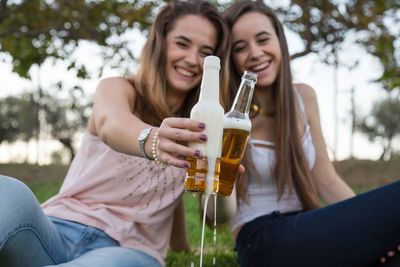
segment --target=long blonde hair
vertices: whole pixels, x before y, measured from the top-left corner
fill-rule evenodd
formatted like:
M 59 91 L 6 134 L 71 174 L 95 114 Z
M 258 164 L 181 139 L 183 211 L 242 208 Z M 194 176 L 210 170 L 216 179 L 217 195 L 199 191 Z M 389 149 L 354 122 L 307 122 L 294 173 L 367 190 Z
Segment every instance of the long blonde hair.
M 134 112 L 142 119 L 146 122 L 153 125 L 159 125 L 164 118 L 172 116 L 177 116 L 188 117 L 191 109 L 198 99 L 199 87 L 193 88 L 188 94 L 183 104 L 177 112 L 173 113 L 168 105 L 166 100 L 167 84 L 165 69 L 166 61 L 166 55 L 165 51 L 166 43 L 166 35 L 173 27 L 176 21 L 186 15 L 197 15 L 208 19 L 214 26 L 216 30 L 218 38 L 215 53 L 221 60 L 220 95 L 223 106 L 226 107 L 228 96 L 228 63 L 225 59 L 230 46 L 228 29 L 226 24 L 215 5 L 205 0 L 195 0 L 191 1 L 175 1 L 165 6 L 157 15 L 151 29 L 147 42 L 145 43 L 140 61 L 140 67 L 136 76 L 131 81 L 135 88 L 137 93 Z
M 295 95 L 290 67 L 290 58 L 282 24 L 279 21 L 274 12 L 261 1 L 242 0 L 237 2 L 231 6 L 224 12 L 224 16 L 227 21 L 230 30 L 239 17 L 246 13 L 253 12 L 257 12 L 266 15 L 270 20 L 274 28 L 279 40 L 282 57 L 278 76 L 272 87 L 274 100 L 276 104 L 276 108 L 275 123 L 276 127 L 275 134 L 276 138 L 275 143 L 276 160 L 275 174 L 278 193 L 278 197 L 281 198 L 287 185 L 293 194 L 293 186 L 305 210 L 317 208 L 321 206 L 313 179 L 302 147 L 301 136 L 296 120 Z M 234 90 L 238 87 L 241 75 L 234 66 L 232 56 L 230 64 L 231 80 L 230 88 Z M 239 197 L 245 199 L 247 188 L 247 179 L 238 179 L 237 187 Z M 248 156 L 245 160 L 249 161 Z M 233 91 L 232 96 L 235 95 Z

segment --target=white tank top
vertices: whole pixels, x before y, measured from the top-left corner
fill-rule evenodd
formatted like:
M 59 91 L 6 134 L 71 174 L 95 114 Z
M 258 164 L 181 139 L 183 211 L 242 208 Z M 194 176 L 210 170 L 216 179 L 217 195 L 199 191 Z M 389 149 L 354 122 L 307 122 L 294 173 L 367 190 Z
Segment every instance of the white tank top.
M 251 221 L 256 218 L 277 211 L 284 212 L 297 211 L 303 209 L 296 192 L 289 194 L 289 188 L 287 188 L 281 198 L 278 201 L 278 193 L 274 175 L 274 171 L 276 163 L 276 156 L 274 148 L 254 146 L 260 144 L 273 147 L 275 143 L 266 141 L 250 139 L 248 145 L 246 153 L 251 153 L 250 157 L 256 170 L 249 168 L 249 182 L 247 190 L 248 197 L 246 202 L 240 199 L 238 201 L 238 208 L 230 223 L 232 231 L 239 226 Z M 306 119 L 304 105 L 300 96 L 295 89 L 299 100 L 298 102 L 302 118 L 306 128 L 302 141 L 302 145 L 310 170 L 314 166 L 315 160 L 315 148 L 312 142 L 312 138 L 309 126 Z

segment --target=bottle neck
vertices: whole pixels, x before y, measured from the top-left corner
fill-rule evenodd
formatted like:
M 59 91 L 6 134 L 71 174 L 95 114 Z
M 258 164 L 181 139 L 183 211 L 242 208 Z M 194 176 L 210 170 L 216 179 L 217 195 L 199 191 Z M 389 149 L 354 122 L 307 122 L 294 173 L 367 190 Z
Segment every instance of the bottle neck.
M 213 67 L 206 67 L 204 69 L 202 78 L 200 94 L 199 98 L 199 102 L 201 101 L 218 102 L 219 104 L 219 68 Z
M 254 91 L 255 83 L 256 85 L 256 80 L 243 76 L 237 93 L 234 102 L 232 106 L 231 111 L 237 111 L 243 114 L 248 115 L 249 113 L 251 103 Z

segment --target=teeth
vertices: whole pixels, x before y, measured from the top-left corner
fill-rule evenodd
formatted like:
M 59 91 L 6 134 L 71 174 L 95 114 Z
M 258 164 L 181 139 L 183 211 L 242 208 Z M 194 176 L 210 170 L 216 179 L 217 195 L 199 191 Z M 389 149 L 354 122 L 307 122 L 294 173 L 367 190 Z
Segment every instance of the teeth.
M 185 76 L 192 77 L 195 75 L 195 74 L 184 69 L 178 68 L 177 67 L 177 72 L 178 72 L 183 75 Z
M 252 68 L 254 71 L 258 71 L 263 69 L 267 67 L 269 64 L 270 63 L 264 63 L 259 65 L 258 65 Z

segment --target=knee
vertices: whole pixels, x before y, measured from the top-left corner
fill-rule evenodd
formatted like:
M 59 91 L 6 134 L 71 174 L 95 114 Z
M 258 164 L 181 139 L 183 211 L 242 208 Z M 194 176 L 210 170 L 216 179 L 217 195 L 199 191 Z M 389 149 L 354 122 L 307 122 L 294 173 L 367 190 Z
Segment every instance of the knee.
M 31 190 L 22 182 L 16 179 L 9 177 L 1 175 L 0 176 L 0 197 L 7 196 L 4 200 L 6 200 L 12 198 L 17 198 L 21 197 L 26 194 L 30 195 L 31 194 Z
M 30 212 L 34 210 L 37 205 L 37 201 L 34 195 L 30 189 L 22 182 L 18 180 L 13 178 L 0 175 L 0 213 L 2 218 L 10 217 L 13 214 L 19 214 L 23 216 Z

